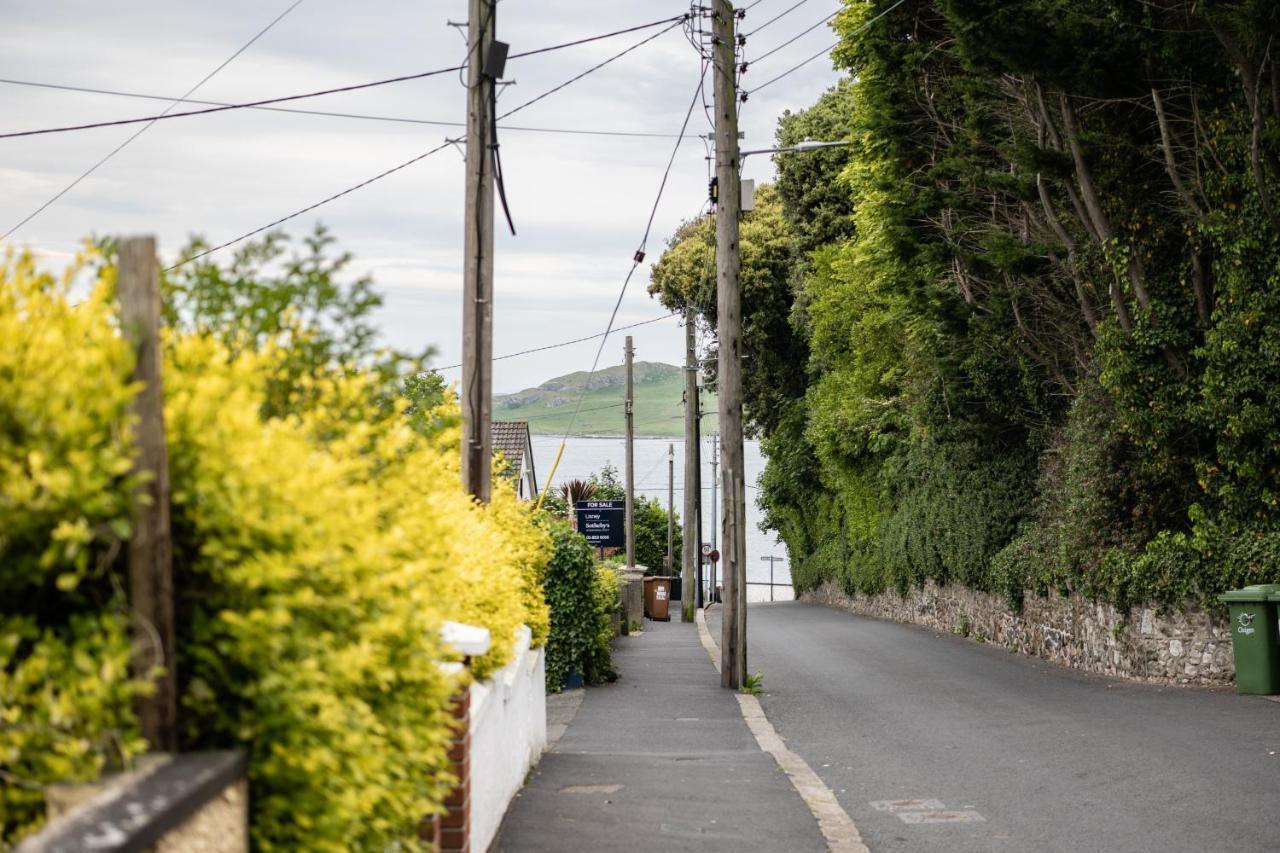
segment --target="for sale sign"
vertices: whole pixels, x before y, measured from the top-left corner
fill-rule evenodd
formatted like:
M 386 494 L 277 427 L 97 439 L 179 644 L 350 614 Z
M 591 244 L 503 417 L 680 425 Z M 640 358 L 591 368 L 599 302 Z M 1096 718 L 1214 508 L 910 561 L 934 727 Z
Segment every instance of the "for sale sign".
M 625 546 L 625 501 L 598 501 L 588 500 L 576 502 L 575 507 L 578 525 L 578 531 L 584 535 L 591 546 L 599 548 L 621 548 Z

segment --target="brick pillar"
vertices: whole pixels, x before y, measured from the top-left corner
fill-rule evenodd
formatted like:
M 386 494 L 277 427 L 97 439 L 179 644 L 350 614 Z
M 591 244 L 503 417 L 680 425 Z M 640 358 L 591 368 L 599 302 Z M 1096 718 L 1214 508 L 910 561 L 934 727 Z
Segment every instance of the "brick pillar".
M 442 853 L 470 853 L 470 727 L 469 722 L 470 700 L 470 686 L 464 686 L 451 699 L 455 731 L 449 752 L 450 769 L 459 781 L 445 801 L 446 811 L 439 821 L 439 833 L 438 848 Z

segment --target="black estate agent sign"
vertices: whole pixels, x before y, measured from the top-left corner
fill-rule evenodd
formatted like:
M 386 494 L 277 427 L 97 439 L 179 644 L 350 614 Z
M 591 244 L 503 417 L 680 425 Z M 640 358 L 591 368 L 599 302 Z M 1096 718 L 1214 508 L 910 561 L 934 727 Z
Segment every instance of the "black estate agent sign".
M 620 548 L 625 546 L 625 501 L 577 501 L 575 506 L 579 532 L 583 534 L 592 547 L 603 548 Z

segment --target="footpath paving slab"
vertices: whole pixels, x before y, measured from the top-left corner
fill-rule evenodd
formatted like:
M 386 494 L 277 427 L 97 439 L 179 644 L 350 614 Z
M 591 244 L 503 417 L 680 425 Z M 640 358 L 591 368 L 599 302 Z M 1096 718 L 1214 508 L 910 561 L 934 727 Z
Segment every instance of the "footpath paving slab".
M 511 807 L 492 850 L 514 853 L 525 851 L 620 851 L 782 851 L 802 853 L 827 849 L 813 816 L 771 756 L 761 751 L 743 719 L 734 694 L 723 689 L 692 624 L 647 622 L 643 634 L 617 640 L 614 663 L 622 676 L 617 683 L 587 690 L 581 705 L 556 746 L 542 760 Z

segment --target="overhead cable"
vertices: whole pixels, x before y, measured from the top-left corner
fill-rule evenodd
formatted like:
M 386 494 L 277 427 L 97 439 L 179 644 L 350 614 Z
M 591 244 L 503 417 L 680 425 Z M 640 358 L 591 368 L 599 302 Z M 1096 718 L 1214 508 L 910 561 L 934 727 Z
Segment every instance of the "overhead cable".
M 593 340 L 606 336 L 608 332 L 604 332 L 521 351 L 493 357 L 493 361 L 505 360 L 568 346 Z M 614 329 L 615 332 L 641 327 L 674 317 L 680 316 L 678 312 L 665 315 Z M 461 363 L 432 369 L 439 371 L 461 368 Z
M 630 282 L 636 271 L 644 261 L 646 248 L 654 220 L 679 149 L 679 139 L 673 149 L 664 172 L 641 239 L 633 258 L 632 264 L 624 279 L 595 357 L 587 377 L 587 383 L 597 370 L 608 336 L 612 333 L 618 312 Z M 687 131 L 690 119 L 703 91 L 703 81 L 700 76 L 699 81 L 684 117 L 680 131 L 680 141 Z M 577 407 L 565 433 L 566 440 L 570 434 L 580 412 L 585 395 L 585 389 L 579 397 Z
M 749 38 L 797 9 L 810 0 L 799 0 L 797 2 L 785 10 L 754 29 L 748 33 L 743 37 Z
M 282 217 L 266 225 L 254 229 L 239 236 L 183 259 L 164 269 L 168 272 L 218 251 L 262 233 L 356 191 L 383 178 L 400 171 L 454 144 L 450 140 L 353 186 L 347 188 L 311 205 Z
M 459 65 L 363 83 L 280 97 L 179 112 L 169 112 L 151 116 L 14 132 L 0 133 L 0 139 L 26 137 L 140 123 L 153 123 L 160 120 L 203 115 L 231 110 L 253 108 L 329 95 L 363 90 L 387 85 L 432 77 L 462 70 L 466 65 Z M 512 59 L 540 54 L 657 26 L 675 21 L 673 26 L 683 22 L 684 15 L 673 18 L 667 18 L 648 24 L 513 55 L 507 58 Z
M 515 107 L 498 116 L 499 120 L 509 117 L 556 93 L 590 74 L 595 72 L 650 42 L 660 37 L 683 23 L 685 18 L 682 16 L 669 26 L 595 65 L 554 87 Z
M 823 50 L 805 59 L 783 72 L 750 90 L 747 94 L 753 94 L 781 80 L 821 57 L 829 54 L 842 42 L 838 41 Z M 899 0 L 846 35 L 845 38 L 861 33 L 902 4 L 906 0 Z
M 0 240 L 4 240 L 60 199 L 145 132 L 159 120 L 158 117 L 144 125 L 97 161 L 54 195 L 0 235 Z M 303 2 L 303 0 L 295 0 L 233 53 L 186 91 L 182 98 L 170 99 L 170 105 L 160 114 L 163 116 L 167 114 L 224 69 Z
M 14 85 L 64 91 L 161 101 L 169 101 L 214 106 L 234 106 L 226 102 L 158 95 L 34 81 L 0 78 L 0 84 Z M 303 115 L 442 127 L 466 127 L 466 122 L 422 119 L 407 117 L 268 106 L 248 108 L 254 110 Z M 582 128 L 565 128 L 510 125 L 500 125 L 498 130 L 557 134 L 618 137 L 655 138 L 674 139 L 676 134 L 670 133 Z
M 454 144 L 456 140 L 446 140 L 445 142 L 400 164 L 298 211 L 286 215 L 265 226 L 260 227 L 184 259 L 165 269 L 169 271 L 252 237 L 354 192 L 383 178 L 400 171 Z M 559 91 L 572 82 L 582 78 L 592 71 L 603 67 L 613 60 L 629 53 L 639 46 L 652 40 L 650 37 L 620 52 L 604 62 L 560 85 L 549 91 Z M 516 108 L 523 109 L 549 93 L 545 93 Z M 683 140 L 683 129 L 676 141 L 677 150 Z M 510 115 L 514 110 L 503 115 Z
M 755 64 L 778 52 L 801 38 L 805 35 L 832 20 L 842 10 L 838 9 L 822 19 L 786 41 L 778 45 L 761 55 L 752 59 L 750 63 Z

